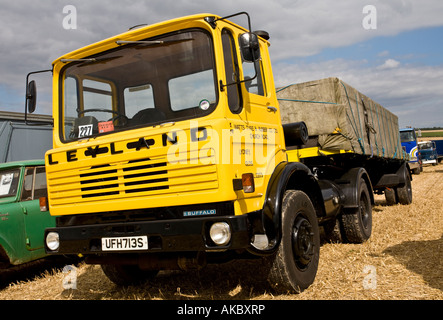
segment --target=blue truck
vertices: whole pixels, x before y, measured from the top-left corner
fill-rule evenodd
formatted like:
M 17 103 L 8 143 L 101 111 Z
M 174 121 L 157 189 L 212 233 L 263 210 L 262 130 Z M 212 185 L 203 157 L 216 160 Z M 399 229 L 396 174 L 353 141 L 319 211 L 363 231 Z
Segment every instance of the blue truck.
M 423 166 L 425 164 L 430 164 L 434 165 L 434 166 L 438 164 L 438 155 L 435 141 L 421 141 L 419 142 L 418 143 L 418 148 L 421 155 L 422 162 Z
M 440 163 L 442 161 L 443 157 L 443 140 L 430 140 L 435 143 L 437 158 L 437 162 Z
M 420 152 L 418 149 L 418 144 L 416 134 L 414 128 L 404 128 L 400 130 L 400 134 L 401 144 L 405 151 L 409 156 L 409 161 L 408 161 L 410 169 L 411 169 L 412 173 L 416 174 L 420 174 L 422 170 L 422 164 Z

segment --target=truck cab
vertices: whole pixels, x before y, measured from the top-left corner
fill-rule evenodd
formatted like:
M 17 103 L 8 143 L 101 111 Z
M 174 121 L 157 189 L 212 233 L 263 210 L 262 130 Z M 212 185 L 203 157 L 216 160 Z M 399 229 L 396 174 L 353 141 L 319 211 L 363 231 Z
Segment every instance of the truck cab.
M 0 269 L 21 264 L 42 258 L 46 256 L 44 245 L 44 229 L 55 226 L 55 217 L 51 216 L 47 210 L 41 211 L 39 198 L 45 198 L 47 193 L 44 160 L 27 160 L 0 164 Z
M 418 149 L 420 152 L 423 164 L 430 164 L 434 165 L 434 166 L 438 164 L 438 155 L 436 145 L 437 144 L 433 141 L 421 141 L 419 142 L 418 143 Z
M 414 128 L 404 128 L 400 130 L 400 134 L 401 144 L 405 151 L 409 155 L 409 159 L 408 163 L 410 168 L 414 174 L 419 174 L 422 170 L 422 161 L 420 152 L 418 148 L 418 144 L 416 134 Z

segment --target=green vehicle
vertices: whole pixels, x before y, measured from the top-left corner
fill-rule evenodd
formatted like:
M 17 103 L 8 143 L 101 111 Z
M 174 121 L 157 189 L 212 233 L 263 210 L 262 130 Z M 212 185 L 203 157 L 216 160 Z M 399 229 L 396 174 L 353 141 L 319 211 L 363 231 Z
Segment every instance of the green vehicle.
M 41 209 L 40 205 L 44 206 L 44 202 L 40 203 L 39 199 L 47 197 L 46 178 L 44 160 L 27 160 L 0 164 L 0 271 L 11 267 L 29 262 L 46 257 L 44 246 L 44 232 L 45 228 L 55 226 L 55 217 L 50 215 L 46 208 Z

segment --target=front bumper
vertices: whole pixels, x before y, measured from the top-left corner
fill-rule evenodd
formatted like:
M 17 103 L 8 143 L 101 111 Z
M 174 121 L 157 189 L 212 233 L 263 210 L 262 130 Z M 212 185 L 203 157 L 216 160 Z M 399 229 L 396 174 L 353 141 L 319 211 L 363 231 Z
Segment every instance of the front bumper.
M 107 253 L 102 250 L 101 243 L 101 238 L 117 237 L 148 236 L 148 250 L 131 250 L 132 253 L 182 252 L 191 252 L 249 248 L 251 241 L 251 229 L 248 215 L 235 216 L 198 217 L 194 218 L 130 222 L 120 223 L 98 224 L 49 228 L 45 230 L 45 237 L 50 232 L 58 232 L 60 244 L 59 249 L 52 251 L 45 246 L 46 254 L 79 254 L 86 255 Z M 229 224 L 231 231 L 231 238 L 229 243 L 223 246 L 216 245 L 209 236 L 209 229 L 214 222 L 225 222 Z M 125 254 L 129 251 L 120 251 Z

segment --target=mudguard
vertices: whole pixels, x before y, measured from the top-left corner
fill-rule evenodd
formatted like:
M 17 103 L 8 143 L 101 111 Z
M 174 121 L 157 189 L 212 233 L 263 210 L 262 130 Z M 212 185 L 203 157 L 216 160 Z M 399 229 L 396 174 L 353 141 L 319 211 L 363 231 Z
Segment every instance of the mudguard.
M 259 250 L 254 253 L 266 254 L 275 252 L 278 248 L 281 238 L 281 213 L 284 194 L 287 189 L 292 189 L 301 190 L 308 194 L 317 210 L 319 203 L 321 215 L 325 214 L 321 199 L 321 190 L 315 177 L 307 166 L 298 162 L 283 162 L 277 165 L 269 181 L 266 195 L 266 199 L 261 214 L 263 231 L 268 238 L 269 242 L 268 248 L 264 250 Z
M 344 195 L 343 204 L 343 209 L 357 208 L 359 204 L 360 186 L 359 182 L 362 177 L 367 185 L 371 200 L 371 203 L 374 204 L 374 198 L 372 185 L 369 176 L 367 172 L 364 168 L 360 167 L 356 167 L 349 170 L 339 179 L 335 180 L 335 182 L 340 188 Z

